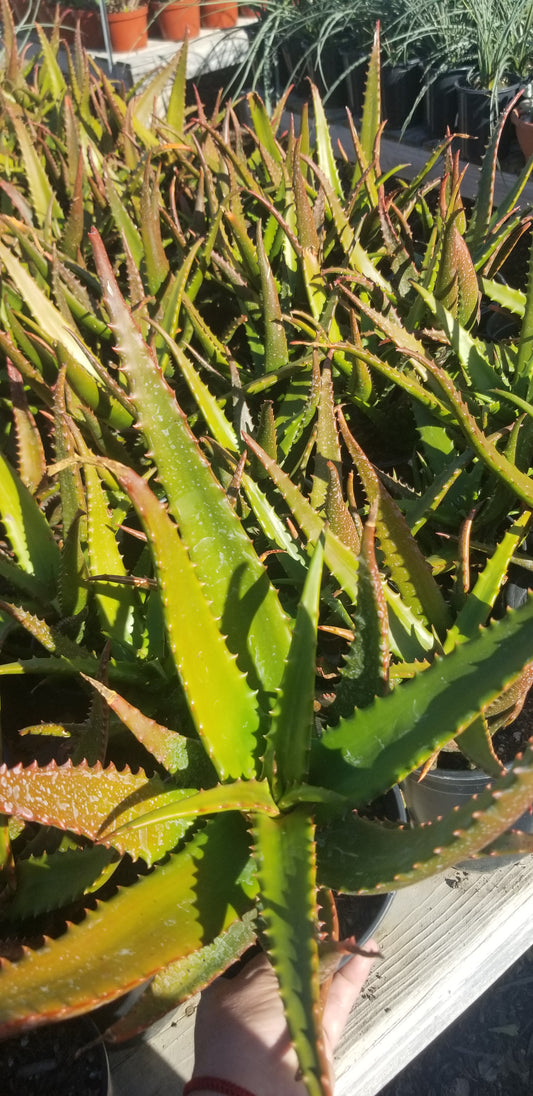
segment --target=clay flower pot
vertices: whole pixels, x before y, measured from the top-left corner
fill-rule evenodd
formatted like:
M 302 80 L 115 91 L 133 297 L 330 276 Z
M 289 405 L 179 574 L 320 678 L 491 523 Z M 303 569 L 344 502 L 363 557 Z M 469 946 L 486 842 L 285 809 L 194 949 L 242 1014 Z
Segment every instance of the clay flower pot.
M 521 116 L 518 110 L 515 107 L 511 113 L 511 119 L 515 128 L 517 140 L 524 157 L 527 162 L 533 154 L 533 121 L 528 120 L 525 116 Z
M 229 28 L 236 24 L 238 16 L 238 3 L 230 0 L 205 0 L 201 6 L 201 22 L 202 26 L 212 28 Z
M 140 49 L 146 46 L 148 41 L 148 5 L 131 10 L 109 13 L 108 18 L 109 29 L 112 47 L 115 52 L 127 52 Z
M 156 18 L 157 27 L 163 39 L 173 41 L 182 41 L 187 37 L 191 38 L 198 36 L 200 29 L 200 5 L 198 0 L 175 0 L 169 3 L 156 3 L 151 6 Z

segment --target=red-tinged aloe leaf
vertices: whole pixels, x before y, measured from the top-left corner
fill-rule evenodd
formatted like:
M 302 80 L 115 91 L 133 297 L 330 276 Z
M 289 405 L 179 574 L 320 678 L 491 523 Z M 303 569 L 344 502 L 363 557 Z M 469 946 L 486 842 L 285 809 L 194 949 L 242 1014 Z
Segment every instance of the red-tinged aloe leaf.
M 310 498 L 311 506 L 315 509 L 321 508 L 325 501 L 329 478 L 327 466 L 328 461 L 332 461 L 340 468 L 341 456 L 334 405 L 334 396 L 331 367 L 331 361 L 325 360 L 322 366 L 317 420 L 316 449 L 312 489 Z
M 111 765 L 104 769 L 98 764 L 92 767 L 84 763 L 76 766 L 69 762 L 59 767 L 55 763 L 39 768 L 35 764 L 25 769 L 20 764 L 10 770 L 4 765 L 0 766 L 0 801 L 3 813 L 80 834 L 136 857 L 142 856 L 150 864 L 176 845 L 188 827 L 181 822 L 152 827 L 150 834 L 134 829 L 108 841 L 107 833 L 116 830 L 117 823 L 128 823 L 140 814 L 149 812 L 157 805 L 194 794 L 194 789 L 169 789 L 159 777 L 148 778 L 142 770 L 134 774 L 127 769 L 119 772 Z
M 325 1058 L 320 1018 L 320 993 L 318 968 L 316 871 L 313 824 L 304 808 L 296 809 L 275 819 L 262 815 L 257 817 L 253 833 L 260 895 L 259 899 L 269 954 L 278 979 L 290 1034 L 297 1054 L 304 1083 L 310 1096 L 331 1096 L 329 1072 Z
M 8 357 L 6 365 L 9 381 L 13 411 L 13 421 L 17 446 L 18 468 L 21 480 L 33 495 L 36 489 L 46 474 L 46 460 L 42 440 L 33 415 L 30 410 L 21 375 Z
M 449 612 L 439 587 L 409 528 L 405 518 L 379 478 L 373 467 L 351 433 L 340 408 L 338 414 L 341 432 L 350 455 L 354 463 L 370 503 L 377 502 L 379 507 L 376 522 L 377 533 L 391 577 L 401 593 L 403 599 L 420 619 L 444 635 L 449 621 Z
M 144 257 L 149 294 L 156 295 L 167 275 L 170 267 L 163 245 L 161 234 L 160 212 L 163 202 L 160 192 L 158 179 L 151 168 L 149 160 L 147 159 L 140 198 L 141 230 L 144 248 Z
M 119 718 L 145 747 L 164 767 L 169 773 L 180 778 L 180 782 L 190 787 L 213 783 L 216 775 L 201 743 L 171 730 L 145 715 L 118 693 L 97 680 L 86 675 L 81 675 L 96 689 Z
M 158 824 L 192 816 L 198 817 L 205 815 L 230 811 L 238 811 L 245 814 L 260 812 L 275 816 L 279 811 L 272 797 L 267 781 L 236 781 L 230 784 L 218 785 L 203 791 L 182 793 L 179 800 L 175 797 L 171 803 L 146 812 L 121 826 L 120 832 L 127 832 Z M 106 841 L 113 841 L 115 833 L 106 828 L 105 837 Z
M 327 487 L 324 509 L 326 520 L 332 532 L 358 557 L 360 549 L 360 539 L 358 531 L 346 505 L 343 495 L 341 483 L 337 466 L 331 461 L 327 461 L 327 467 L 329 479 Z
M 0 921 L 11 922 L 35 917 L 52 910 L 58 910 L 79 898 L 95 883 L 113 859 L 118 859 L 115 851 L 98 845 L 84 849 L 71 849 L 17 861 L 14 876 L 14 887 L 12 896 L 2 904 Z
M 505 123 L 521 95 L 520 91 L 506 105 L 492 134 L 483 158 L 478 182 L 477 193 L 467 235 L 469 245 L 473 253 L 479 249 L 487 236 L 494 208 L 494 191 L 498 161 L 498 147 Z
M 456 218 L 449 218 L 445 226 L 437 276 L 434 289 L 435 297 L 463 327 L 469 327 L 477 316 L 480 294 L 476 272 L 469 249 L 456 224 Z
M 195 568 L 171 518 L 143 479 L 130 469 L 112 462 L 107 462 L 136 509 L 149 541 L 161 591 L 167 632 L 176 667 L 184 686 L 192 716 L 199 734 L 221 779 L 247 777 L 254 775 L 258 725 L 257 699 L 228 649 L 214 617 Z
M 341 672 L 341 677 L 333 703 L 328 709 L 328 721 L 334 722 L 341 717 L 348 717 L 356 709 L 367 707 L 379 695 L 384 695 L 388 690 L 388 679 L 389 665 L 388 616 L 381 578 L 375 557 L 374 545 L 375 525 L 371 514 L 364 527 L 359 565 L 358 599 L 352 614 L 354 622 L 354 638 L 345 657 Z
M 75 260 L 82 243 L 84 227 L 84 210 L 83 197 L 84 163 L 83 156 L 80 151 L 77 163 L 77 173 L 74 184 L 68 216 L 66 220 L 62 236 L 61 246 L 63 251 L 70 259 Z
M 498 839 L 529 806 L 533 799 L 533 752 L 528 748 L 522 760 L 516 762 L 512 770 L 492 782 L 490 787 L 436 821 L 409 828 L 371 821 L 354 814 L 346 816 L 317 831 L 318 876 L 321 883 L 349 893 L 372 893 L 397 889 L 446 869 L 467 857 L 481 855 L 487 852 L 501 853 L 525 851 L 531 851 L 531 835 L 514 833 L 512 841 Z
M 257 256 L 261 281 L 262 299 L 262 317 L 264 325 L 264 366 L 265 372 L 272 372 L 285 366 L 288 361 L 288 350 L 280 303 L 273 273 L 264 246 L 261 228 L 261 221 L 258 219 L 256 236 Z
M 533 597 L 526 605 L 492 624 L 469 642 L 459 645 L 448 655 L 436 658 L 429 668 L 412 679 L 401 683 L 387 696 L 378 698 L 368 707 L 341 721 L 338 727 L 326 731 L 319 742 L 313 744 L 310 782 L 333 788 L 357 806 L 367 803 L 402 779 L 451 739 L 460 734 L 520 674 L 530 658 L 533 647 Z
M 82 922 L 69 927 L 66 933 L 35 951 L 26 950 L 18 963 L 3 962 L 0 973 L 0 1029 L 4 1038 L 26 1026 L 64 1018 L 90 1010 L 100 1002 L 112 1000 L 144 981 L 169 964 L 196 952 L 223 932 L 251 907 L 240 880 L 248 870 L 249 854 L 246 826 L 237 814 L 228 814 L 212 821 L 179 852 L 147 875 L 87 912 Z
M 167 494 L 170 510 L 177 521 L 195 567 L 198 580 L 203 582 L 215 615 L 222 618 L 229 649 L 236 654 L 241 668 L 250 674 L 252 685 L 269 694 L 278 686 L 290 640 L 289 629 L 275 590 L 269 583 L 265 569 L 258 559 L 226 495 L 215 479 L 202 454 L 173 393 L 167 385 L 153 356 L 144 342 L 120 293 L 101 240 L 93 229 L 92 242 L 106 301 L 119 341 L 119 355 L 130 386 L 131 399 L 137 411 L 139 424 L 146 438 Z
M 28 489 L 2 454 L 0 454 L 0 515 L 11 547 L 21 569 L 33 577 L 53 596 L 56 592 L 60 563 L 60 553 L 49 523 Z
M 272 726 L 267 738 L 267 747 L 265 755 L 265 771 L 277 794 L 282 795 L 294 785 L 305 781 L 307 774 L 310 744 L 314 723 L 314 707 L 316 668 L 316 644 L 324 550 L 324 534 L 321 534 L 310 564 L 298 609 L 285 671 L 272 714 Z
M 105 1031 L 105 1042 L 116 1043 L 129 1039 L 143 1031 L 178 1005 L 207 986 L 230 966 L 254 943 L 256 936 L 256 920 L 254 912 L 233 923 L 211 943 L 175 963 L 171 964 L 156 974 L 140 998 L 124 1016 Z

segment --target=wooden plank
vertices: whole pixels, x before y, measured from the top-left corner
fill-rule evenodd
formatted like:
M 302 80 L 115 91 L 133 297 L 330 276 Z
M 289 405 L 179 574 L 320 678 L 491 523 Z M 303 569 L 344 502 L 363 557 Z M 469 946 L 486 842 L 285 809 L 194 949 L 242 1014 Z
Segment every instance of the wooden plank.
M 337 1096 L 373 1096 L 506 970 L 532 943 L 533 856 L 484 872 L 458 868 L 399 892 L 377 936 L 385 958 L 375 966 L 364 994 L 353 1011 L 337 1053 Z M 168 1016 L 146 1041 L 111 1051 L 114 1096 L 179 1096 L 192 1071 L 194 1021 L 198 997 Z
M 385 959 L 374 968 L 363 998 L 353 1010 L 337 1054 L 337 1096 L 373 1096 L 469 1006 L 533 943 L 532 921 L 533 891 L 533 856 L 484 873 L 457 869 L 398 893 L 379 937 Z

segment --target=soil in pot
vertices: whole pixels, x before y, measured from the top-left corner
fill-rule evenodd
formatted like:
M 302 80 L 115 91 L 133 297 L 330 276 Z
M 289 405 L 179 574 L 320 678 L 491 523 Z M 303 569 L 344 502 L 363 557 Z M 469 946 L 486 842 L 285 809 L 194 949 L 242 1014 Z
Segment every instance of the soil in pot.
M 32 1029 L 0 1043 L 0 1071 L 2 1096 L 109 1096 L 111 1089 L 107 1053 L 94 1023 L 86 1017 Z

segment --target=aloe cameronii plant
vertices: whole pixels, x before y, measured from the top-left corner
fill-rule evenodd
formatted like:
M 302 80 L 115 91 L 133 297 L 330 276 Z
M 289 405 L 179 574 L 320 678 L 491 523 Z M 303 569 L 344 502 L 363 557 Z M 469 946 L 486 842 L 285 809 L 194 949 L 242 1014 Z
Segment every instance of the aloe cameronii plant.
M 163 783 L 153 764 L 134 773 L 82 759 L 95 748 L 95 736 L 77 744 L 75 760 L 58 765 L 3 768 L 0 779 L 2 811 L 14 821 L 57 827 L 70 837 L 57 851 L 16 861 L 13 894 L 1 914 L 6 926 L 34 912 L 33 878 L 46 868 L 47 883 L 38 899 L 45 910 L 88 890 L 102 897 L 95 909 L 89 900 L 82 920 L 5 966 L 1 973 L 3 1030 L 82 1010 L 165 969 L 148 990 L 147 1017 L 157 1012 L 160 985 L 177 999 L 218 970 L 249 940 L 253 930 L 246 916 L 257 906 L 265 942 L 276 968 L 290 1026 L 310 1093 L 326 1092 L 318 1019 L 317 885 L 367 892 L 405 884 L 492 843 L 532 797 L 533 779 L 527 759 L 483 797 L 457 816 L 411 832 L 362 819 L 353 811 L 391 786 L 449 737 L 470 725 L 478 712 L 522 669 L 533 631 L 533 608 L 529 605 L 458 648 L 410 682 L 388 692 L 386 610 L 374 561 L 372 523 L 366 523 L 359 558 L 331 531 L 317 537 L 292 628 L 281 608 L 277 593 L 226 496 L 213 477 L 178 406 L 119 291 L 99 236 L 92 232 L 92 243 L 132 409 L 164 495 L 129 466 L 91 454 L 78 442 L 50 475 L 72 466 L 84 468 L 88 528 L 95 524 L 101 492 L 132 508 L 147 539 L 162 606 L 171 656 L 188 710 L 188 736 L 170 718 L 171 730 L 148 719 L 119 692 L 93 678 L 93 686 L 169 775 Z M 316 636 L 324 555 L 354 593 L 368 640 L 359 706 L 353 710 L 342 701 L 340 724 L 316 737 L 314 713 Z M 109 882 L 110 869 L 119 875 L 126 856 L 154 866 L 117 891 Z M 18 546 L 25 540 L 22 516 L 7 528 L 15 572 L 32 573 Z M 43 643 L 50 633 L 29 614 L 5 607 Z M 26 515 L 40 513 L 6 464 L 3 481 L 15 484 Z M 62 661 L 63 651 L 49 642 L 49 662 Z M 10 841 L 4 828 L 7 871 Z
M 365 369 L 353 369 L 337 332 L 342 315 L 335 286 L 322 266 L 331 237 L 372 298 L 391 292 L 412 307 L 393 262 L 381 273 L 382 247 L 367 251 L 335 196 L 340 186 L 318 102 L 320 161 L 314 168 L 323 202 L 325 229 L 310 216 L 308 157 L 289 136 L 290 174 L 265 112 L 253 99 L 256 131 L 248 161 L 232 115 L 186 126 L 180 61 L 161 149 L 150 119 L 152 92 L 125 105 L 105 81 L 94 86 L 80 57 L 76 58 L 76 110 L 69 110 L 63 80 L 47 98 L 49 126 L 36 125 L 36 142 L 26 143 L 18 112 L 12 110 L 3 153 L 19 166 L 0 223 L 6 453 L 0 464 L 3 681 L 81 680 L 94 699 L 82 713 L 59 712 L 44 726 L 18 719 L 24 740 L 5 727 L 7 760 L 0 770 L 1 856 L 6 887 L 0 921 L 5 959 L 0 974 L 0 1020 L 4 1033 L 89 1009 L 151 979 L 135 1011 L 115 1033 L 124 1035 L 149 1022 L 222 971 L 259 932 L 274 965 L 309 1093 L 327 1093 L 319 1023 L 320 928 L 330 888 L 365 894 L 402 886 L 480 850 L 528 849 L 529 838 L 500 835 L 533 797 L 533 759 L 529 753 L 476 802 L 430 826 L 408 830 L 363 818 L 359 811 L 455 735 L 466 735 L 487 706 L 522 673 L 533 639 L 533 606 L 529 604 L 484 630 L 461 623 L 461 640 L 442 653 L 452 624 L 443 595 L 340 415 L 342 441 L 373 505 L 364 524 L 345 507 L 333 389 L 342 377 L 360 385 L 353 405 L 373 413 Z M 326 636 L 340 633 L 349 641 L 331 697 L 316 685 Z M 208 323 L 226 282 L 248 310 L 223 340 Z M 371 170 L 357 193 L 369 248 L 384 218 Z M 302 301 L 299 331 L 306 345 L 288 349 L 284 309 Z M 59 759 L 22 760 L 25 742 L 39 755 L 44 735 L 63 745 Z M 31 95 L 12 65 L 12 92 L 22 116 Z M 361 334 L 349 315 L 354 346 L 377 337 L 371 320 Z M 315 417 L 317 442 L 310 495 L 305 482 L 314 442 L 307 433 Z M 272 418 L 291 474 L 276 465 Z M 254 387 L 261 400 L 256 440 L 246 433 L 255 410 Z M 78 196 L 102 228 L 87 231 Z M 169 201 L 157 205 L 167 174 Z M 108 142 L 98 159 L 98 126 Z M 46 72 L 59 80 L 50 50 Z M 250 246 L 252 220 L 258 251 Z

